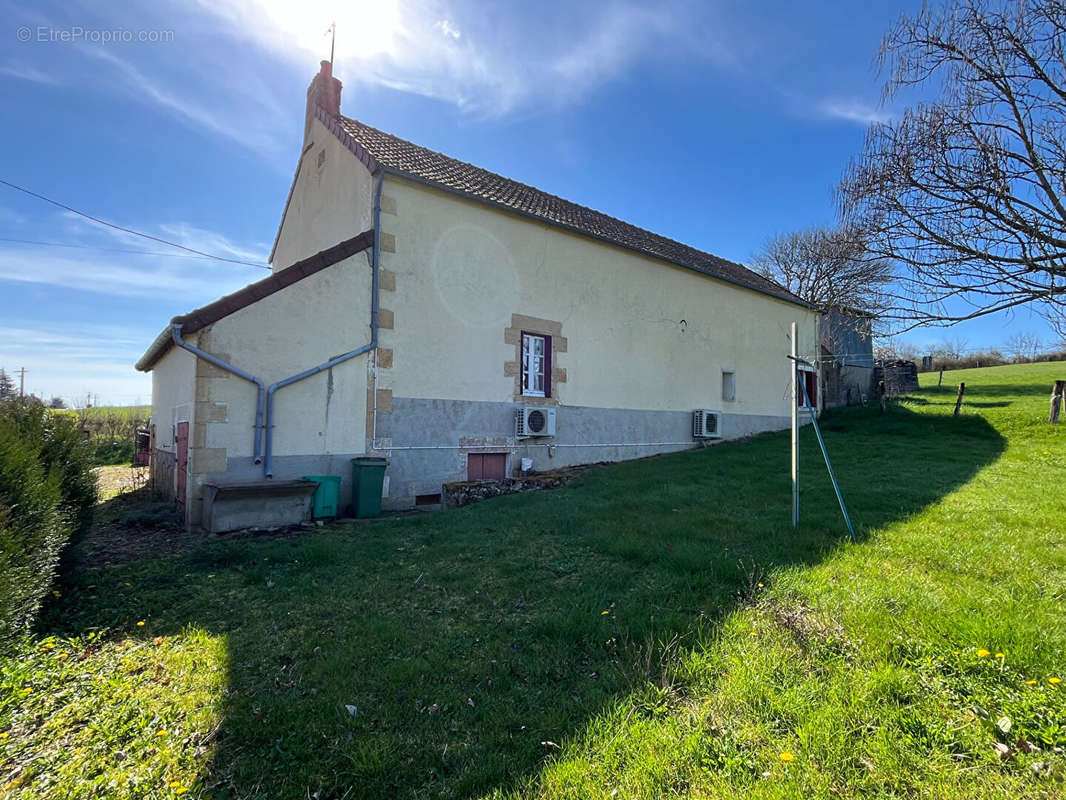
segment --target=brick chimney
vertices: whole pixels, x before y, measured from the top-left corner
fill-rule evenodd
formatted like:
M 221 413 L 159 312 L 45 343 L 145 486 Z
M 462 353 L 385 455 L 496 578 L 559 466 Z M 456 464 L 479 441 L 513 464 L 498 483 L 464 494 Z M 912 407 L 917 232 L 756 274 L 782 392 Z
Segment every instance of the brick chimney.
M 323 60 L 321 64 L 320 72 L 314 76 L 307 92 L 307 122 L 308 128 L 316 106 L 322 109 L 335 118 L 340 112 L 340 102 L 342 86 L 341 82 L 332 76 L 332 62 Z

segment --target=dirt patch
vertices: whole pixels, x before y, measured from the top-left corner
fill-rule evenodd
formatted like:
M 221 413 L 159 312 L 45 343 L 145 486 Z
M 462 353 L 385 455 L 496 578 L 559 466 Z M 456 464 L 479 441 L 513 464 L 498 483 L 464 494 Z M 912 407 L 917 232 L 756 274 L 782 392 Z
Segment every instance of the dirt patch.
M 144 488 L 147 484 L 149 476 L 148 467 L 134 467 L 126 465 L 96 467 L 94 471 L 97 477 L 98 496 L 101 503 L 107 502 L 121 494 L 132 492 Z
M 173 502 L 151 491 L 148 485 L 148 468 L 121 465 L 96 468 L 98 496 L 92 529 L 74 543 L 80 562 L 92 566 L 130 562 L 145 558 L 166 556 L 202 540 L 203 535 L 187 533 L 181 524 L 180 512 Z
M 829 645 L 837 649 L 847 650 L 851 646 L 844 628 L 837 620 L 815 611 L 798 599 L 776 601 L 767 604 L 766 610 L 777 625 L 788 631 L 803 650 L 807 650 L 814 646 L 822 647 Z

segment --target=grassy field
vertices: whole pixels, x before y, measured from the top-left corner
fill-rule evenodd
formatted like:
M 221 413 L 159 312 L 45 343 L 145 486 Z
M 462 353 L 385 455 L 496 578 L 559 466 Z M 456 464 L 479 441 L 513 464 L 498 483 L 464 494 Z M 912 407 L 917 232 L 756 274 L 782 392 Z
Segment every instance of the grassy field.
M 756 797 L 1057 798 L 1063 795 L 1066 734 L 1066 518 L 1064 428 L 1045 424 L 1051 380 L 1066 376 L 1063 365 L 1045 364 L 947 373 L 943 392 L 928 389 L 888 410 L 846 410 L 824 418 L 825 436 L 860 538 L 850 545 L 810 430 L 803 436 L 803 525 L 789 527 L 788 434 L 773 434 L 697 452 L 589 470 L 577 485 L 557 491 L 505 497 L 456 511 L 363 525 L 338 524 L 302 537 L 203 541 L 155 529 L 128 496 L 107 501 L 99 538 L 116 546 L 83 544 L 36 634 L 0 670 L 0 785 L 9 797 L 416 798 Z M 967 381 L 967 406 L 953 419 L 954 381 Z
M 56 413 L 72 415 L 77 417 L 82 427 L 88 431 L 94 451 L 94 462 L 97 466 L 130 464 L 133 458 L 135 429 L 147 422 L 151 412 L 151 406 L 102 406 L 90 407 L 78 410 L 64 410 Z

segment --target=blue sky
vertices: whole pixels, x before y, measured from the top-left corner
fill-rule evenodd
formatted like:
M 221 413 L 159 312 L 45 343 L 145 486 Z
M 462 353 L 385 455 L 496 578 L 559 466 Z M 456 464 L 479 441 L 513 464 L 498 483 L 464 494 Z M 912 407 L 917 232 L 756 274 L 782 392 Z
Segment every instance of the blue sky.
M 1 3 L 0 70 L 3 160 L 0 177 L 114 222 L 228 257 L 265 263 L 300 150 L 306 86 L 328 50 L 327 26 L 337 19 L 336 73 L 344 83 L 342 110 L 346 115 L 733 260 L 746 262 L 770 234 L 835 221 L 833 189 L 848 159 L 860 151 L 867 123 L 895 111 L 881 107 L 874 55 L 887 26 L 918 3 L 787 2 L 755 0 L 745 3 L 486 3 L 389 0 L 218 0 L 195 3 Z M 150 380 L 131 365 L 169 319 L 268 274 L 266 270 L 199 259 L 109 230 L 0 185 L 0 368 L 27 367 L 26 390 L 83 401 L 90 391 L 103 403 L 149 402 Z M 961 336 L 973 347 L 1000 344 L 1016 329 L 1052 339 L 1046 323 L 1025 311 L 909 336 L 920 344 Z

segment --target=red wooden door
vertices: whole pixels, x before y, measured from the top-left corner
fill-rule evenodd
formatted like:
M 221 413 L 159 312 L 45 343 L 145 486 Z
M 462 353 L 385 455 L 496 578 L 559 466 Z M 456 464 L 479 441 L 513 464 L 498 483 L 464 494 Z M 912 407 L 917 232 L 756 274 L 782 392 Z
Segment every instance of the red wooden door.
M 486 453 L 470 453 L 468 457 L 468 480 L 501 480 L 506 477 L 506 454 Z
M 186 497 L 186 484 L 188 453 L 188 442 L 189 424 L 187 420 L 177 423 L 176 442 L 176 501 L 184 506 Z

